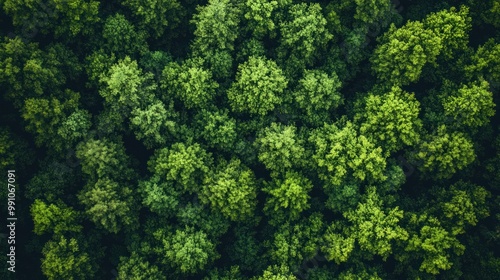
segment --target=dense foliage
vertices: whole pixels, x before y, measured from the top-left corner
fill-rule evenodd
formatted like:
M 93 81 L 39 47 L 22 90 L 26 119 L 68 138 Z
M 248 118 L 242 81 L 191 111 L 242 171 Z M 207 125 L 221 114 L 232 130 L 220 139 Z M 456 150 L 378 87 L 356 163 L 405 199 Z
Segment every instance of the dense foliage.
M 0 279 L 178 279 L 270 280 L 275 279 L 498 279 L 500 272 L 500 121 L 497 113 L 500 102 L 500 0 L 436 1 L 344 0 L 334 1 L 268 0 L 131 0 L 109 1 L 83 0 L 0 0 L 0 166 L 3 174 L 16 169 L 16 273 L 1 268 Z M 7 240 L 1 235 L 0 263 L 7 265 Z M 2 218 L 6 210 L 7 188 L 1 188 Z

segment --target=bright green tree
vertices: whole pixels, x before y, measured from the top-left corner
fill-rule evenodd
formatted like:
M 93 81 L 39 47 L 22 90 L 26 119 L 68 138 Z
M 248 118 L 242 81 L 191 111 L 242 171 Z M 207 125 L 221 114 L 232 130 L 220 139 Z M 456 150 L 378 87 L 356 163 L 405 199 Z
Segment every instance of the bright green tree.
M 240 159 L 233 159 L 227 163 L 224 162 L 220 164 L 215 173 L 206 177 L 200 194 L 200 198 L 203 203 L 208 204 L 215 210 L 219 211 L 226 217 L 234 221 L 241 220 L 251 216 L 256 206 L 257 186 L 253 172 L 247 167 L 241 164 Z
M 280 172 L 295 167 L 301 167 L 305 152 L 302 142 L 299 138 L 296 131 L 297 130 L 294 125 L 285 126 L 281 124 L 273 123 L 268 127 L 259 132 L 254 143 L 257 149 L 259 161 L 263 163 L 268 170 Z
M 230 151 L 234 146 L 238 136 L 236 120 L 228 115 L 227 110 L 220 110 L 214 111 L 202 110 L 197 117 L 196 124 L 200 132 L 200 135 L 206 142 L 209 147 L 226 151 Z
M 427 29 L 423 23 L 416 21 L 408 21 L 405 25 L 399 28 L 392 24 L 387 32 L 380 37 L 379 44 L 371 58 L 372 68 L 376 73 L 378 78 L 391 84 L 400 85 L 406 85 L 419 79 L 423 68 L 426 64 L 435 62 L 443 47 L 442 38 L 437 35 L 434 31 Z
M 118 273 L 117 280 L 139 280 L 146 279 L 151 280 L 155 279 L 162 280 L 166 280 L 166 277 L 160 270 L 156 265 L 152 264 L 143 257 L 134 251 L 129 257 L 120 257 L 120 262 L 117 269 Z
M 408 239 L 408 234 L 406 230 L 399 225 L 399 221 L 403 218 L 403 211 L 396 207 L 392 208 L 384 207 L 383 201 L 379 196 L 374 187 L 367 188 L 367 193 L 363 202 L 359 203 L 357 208 L 353 211 L 349 211 L 344 214 L 348 221 L 352 223 L 352 236 L 354 236 L 361 249 L 367 251 L 372 254 L 381 256 L 384 260 L 391 254 L 394 246 L 394 242 L 398 240 L 403 241 Z
M 176 117 L 179 115 L 175 111 L 172 102 L 168 108 L 161 101 L 157 100 L 157 101 L 148 106 L 144 109 L 136 108 L 132 110 L 130 120 L 132 130 L 134 131 L 137 139 L 142 141 L 146 147 L 150 148 L 166 144 L 169 135 L 175 134 L 176 130 Z
M 239 65 L 235 81 L 227 92 L 227 96 L 231 107 L 234 112 L 245 112 L 256 115 L 265 115 L 270 111 L 274 110 L 276 106 L 282 103 L 282 95 L 287 85 L 287 80 L 282 71 L 274 61 L 261 57 L 256 57 L 252 56 L 244 63 Z
M 86 243 L 80 238 L 67 238 L 62 235 L 46 243 L 42 250 L 43 256 L 41 262 L 41 268 L 44 275 L 50 280 L 63 279 L 73 280 L 91 278 L 96 274 L 97 265 L 94 259 L 100 254 L 98 249 L 91 252 Z
M 278 216 L 284 212 L 285 217 L 294 220 L 300 217 L 301 212 L 308 209 L 310 207 L 309 200 L 310 199 L 309 192 L 313 188 L 311 181 L 299 173 L 295 172 L 286 172 L 283 177 L 283 179 L 276 178 L 262 190 L 268 194 L 268 196 L 264 208 L 271 216 Z
M 280 24 L 280 30 L 281 36 L 280 41 L 280 45 L 277 51 L 279 60 L 288 65 L 287 72 L 292 73 L 312 64 L 315 59 L 333 37 L 328 30 L 326 26 L 327 22 L 323 15 L 321 6 L 317 3 L 311 4 L 301 3 L 293 5 L 289 8 L 287 19 Z
M 381 94 L 370 94 L 363 99 L 363 106 L 358 109 L 354 118 L 360 127 L 360 133 L 384 149 L 386 153 L 396 152 L 405 146 L 412 146 L 419 142 L 419 131 L 422 126 L 422 122 L 418 118 L 420 110 L 420 104 L 413 95 L 402 90 L 401 88 L 394 86 L 389 92 Z
M 297 88 L 293 93 L 293 97 L 294 105 L 301 109 L 301 114 L 305 115 L 304 119 L 310 119 L 314 123 L 323 123 L 325 115 L 321 114 L 336 108 L 344 102 L 340 91 L 341 83 L 335 72 L 330 75 L 320 70 L 306 70 L 303 77 L 299 80 L 299 84 Z
M 68 231 L 79 232 L 82 230 L 82 226 L 78 224 L 80 214 L 76 211 L 62 203 L 58 204 L 48 204 L 38 199 L 33 202 L 30 208 L 31 215 L 34 223 L 34 232 L 39 235 L 46 233 L 60 234 Z
M 192 48 L 194 53 L 202 55 L 206 54 L 211 50 L 223 50 L 232 51 L 234 48 L 234 42 L 238 36 L 239 30 L 239 11 L 235 4 L 228 0 L 209 0 L 207 5 L 197 7 L 197 12 L 191 21 L 196 27 L 194 34 L 195 38 L 192 44 Z
M 165 236 L 157 233 L 155 237 L 160 239 L 163 245 L 159 253 L 162 258 L 163 256 L 163 262 L 171 266 L 182 274 L 192 274 L 200 271 L 204 269 L 213 261 L 219 257 L 215 249 L 215 245 L 210 241 L 205 233 L 201 231 L 196 231 L 190 228 L 187 228 L 183 230 L 177 230 L 169 236 Z
M 186 61 L 181 65 L 175 62 L 168 63 L 163 71 L 161 87 L 166 91 L 168 95 L 173 95 L 183 102 L 186 108 L 190 109 L 193 108 L 206 108 L 214 100 L 215 91 L 218 87 L 218 84 L 212 80 L 212 74 L 209 70 L 203 69 L 203 59 L 194 59 Z
M 453 118 L 454 125 L 458 126 L 475 127 L 479 127 L 489 123 L 490 118 L 496 113 L 494 109 L 495 105 L 492 92 L 490 90 L 489 83 L 483 80 L 477 83 L 469 85 L 464 85 L 454 92 L 442 99 L 445 115 Z
M 350 122 L 343 121 L 336 124 L 325 124 L 324 127 L 314 130 L 309 138 L 309 142 L 314 146 L 314 152 L 312 160 L 320 178 L 328 182 L 333 185 L 340 185 L 348 178 L 352 178 L 359 181 L 384 180 L 383 170 L 385 169 L 386 161 L 382 153 L 382 149 L 376 146 L 367 138 L 363 135 L 359 135 L 354 125 Z
M 197 191 L 201 188 L 201 183 L 206 174 L 209 172 L 212 167 L 212 160 L 211 155 L 204 150 L 199 144 L 187 145 L 183 143 L 175 143 L 169 148 L 165 148 L 156 151 L 154 157 L 149 161 L 150 171 L 164 178 L 168 181 L 176 183 L 176 188 L 181 190 L 190 192 Z
M 476 157 L 473 143 L 463 133 L 457 132 L 448 132 L 445 125 L 441 125 L 435 134 L 429 136 L 418 145 L 417 152 L 414 153 L 413 158 L 419 163 L 417 167 L 428 174 L 438 178 L 450 178 L 456 171 L 461 170 L 474 161 Z

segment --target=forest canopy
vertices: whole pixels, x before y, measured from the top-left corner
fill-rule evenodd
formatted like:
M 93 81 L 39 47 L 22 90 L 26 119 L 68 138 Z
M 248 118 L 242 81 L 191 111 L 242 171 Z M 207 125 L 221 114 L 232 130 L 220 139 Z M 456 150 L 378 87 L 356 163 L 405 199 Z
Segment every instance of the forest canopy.
M 0 249 L 1 279 L 201 279 L 205 280 L 352 279 L 496 279 L 500 273 L 500 117 L 500 0 L 430 1 L 388 0 L 322 1 L 280 0 L 130 0 L 108 1 L 86 0 L 0 0 L 0 165 L 6 187 L 1 188 L 2 217 L 16 217 L 15 229 L 3 226 Z

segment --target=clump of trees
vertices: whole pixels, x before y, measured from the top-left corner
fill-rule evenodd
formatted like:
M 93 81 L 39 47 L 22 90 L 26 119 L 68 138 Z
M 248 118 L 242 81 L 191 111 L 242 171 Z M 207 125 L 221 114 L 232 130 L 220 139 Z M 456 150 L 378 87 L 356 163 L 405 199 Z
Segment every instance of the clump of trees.
M 0 279 L 220 279 L 235 280 L 306 279 L 496 279 L 500 271 L 500 121 L 497 115 L 500 85 L 500 1 L 420 1 L 358 0 L 354 1 L 228 0 L 18 1 L 0 0 L 0 166 L 19 175 L 16 197 L 18 268 L 30 263 L 33 269 L 0 272 Z M 0 261 L 6 264 L 6 246 L 1 247 Z

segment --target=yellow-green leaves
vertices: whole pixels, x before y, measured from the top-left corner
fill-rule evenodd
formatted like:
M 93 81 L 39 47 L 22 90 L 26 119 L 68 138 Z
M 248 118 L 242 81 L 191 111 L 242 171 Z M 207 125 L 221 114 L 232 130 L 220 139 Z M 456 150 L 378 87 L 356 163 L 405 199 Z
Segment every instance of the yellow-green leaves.
M 395 86 L 388 93 L 378 94 L 370 94 L 364 98 L 363 104 L 364 106 L 360 108 L 355 116 L 355 120 L 360 124 L 360 133 L 366 136 L 375 143 L 382 147 L 387 154 L 392 153 L 406 146 L 415 145 L 419 140 L 419 134 L 422 124 L 418 117 L 420 110 L 420 104 L 416 99 L 413 94 L 408 93 Z

